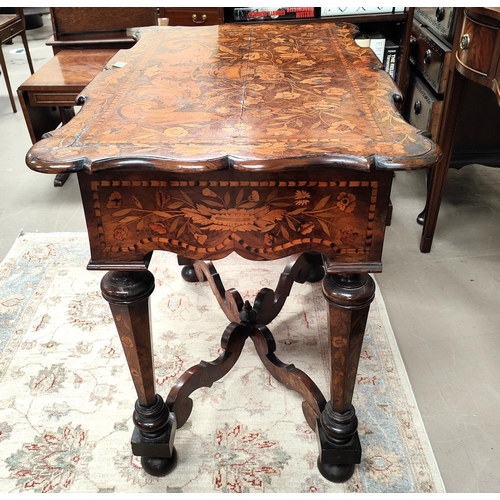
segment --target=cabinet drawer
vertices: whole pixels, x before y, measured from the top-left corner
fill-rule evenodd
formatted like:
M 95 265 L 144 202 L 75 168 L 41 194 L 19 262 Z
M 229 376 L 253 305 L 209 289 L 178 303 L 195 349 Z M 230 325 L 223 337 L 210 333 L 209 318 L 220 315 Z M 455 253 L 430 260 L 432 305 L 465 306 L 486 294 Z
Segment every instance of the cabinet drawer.
M 430 88 L 426 85 L 427 84 L 412 71 L 407 95 L 407 104 L 405 114 L 405 118 L 410 124 L 419 129 L 430 133 L 433 140 L 436 140 L 441 118 L 443 101 L 437 99 Z
M 223 16 L 221 13 L 222 9 L 218 8 L 199 8 L 193 7 L 189 8 L 163 8 L 160 13 L 161 17 L 168 17 L 170 26 L 198 26 L 217 25 L 223 23 Z
M 29 102 L 31 106 L 76 106 L 76 100 L 80 92 L 60 92 L 56 93 L 52 92 L 28 92 Z
M 457 59 L 460 64 L 470 71 L 482 77 L 491 77 L 495 74 L 497 59 L 494 55 L 496 45 L 499 34 L 499 27 L 491 23 L 483 22 L 473 19 L 465 9 L 463 24 L 460 35 L 460 42 L 457 51 Z
M 19 33 L 22 32 L 23 28 L 22 27 L 22 22 L 20 18 L 18 21 L 13 22 L 0 30 L 0 40 L 5 41 Z
M 415 10 L 414 17 L 437 36 L 443 38 L 451 43 L 453 42 L 453 38 L 458 8 L 454 7 L 416 7 Z
M 412 45 L 411 49 L 410 60 L 421 73 L 433 90 L 438 93 L 442 93 L 445 91 L 448 79 L 449 68 L 451 57 L 451 49 L 437 38 L 429 31 L 417 22 L 414 22 L 412 29 Z

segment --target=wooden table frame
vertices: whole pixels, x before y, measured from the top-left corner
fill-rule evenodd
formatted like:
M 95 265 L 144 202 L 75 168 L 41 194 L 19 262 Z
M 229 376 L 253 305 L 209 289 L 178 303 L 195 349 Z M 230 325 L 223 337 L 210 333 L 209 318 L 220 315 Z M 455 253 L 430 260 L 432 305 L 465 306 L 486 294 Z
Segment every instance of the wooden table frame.
M 120 52 L 111 60 L 127 63 L 121 68 L 99 74 L 86 89 L 86 102 L 77 117 L 31 148 L 26 160 L 31 169 L 45 173 L 78 172 L 91 249 L 90 270 L 108 270 L 101 283 L 102 294 L 110 305 L 138 396 L 133 418 L 135 426 L 131 447 L 149 474 L 164 475 L 176 464 L 174 436 L 191 414 L 191 392 L 222 378 L 234 365 L 247 338 L 251 338 L 265 367 L 284 385 L 302 395 L 305 420 L 317 432 L 319 449 L 318 468 L 327 479 L 338 482 L 348 480 L 362 456 L 352 398 L 364 330 L 376 287 L 369 273 L 380 272 L 384 234 L 390 211 L 390 191 L 394 169 L 430 168 L 440 157 L 436 146 L 403 120 L 395 107 L 399 92 L 370 49 L 360 49 L 353 41 L 354 26 L 323 23 L 187 28 L 145 28 L 135 48 Z M 152 338 L 149 302 L 155 280 L 148 267 L 152 252 L 162 250 L 177 253 L 183 277 L 189 281 L 207 279 L 230 323 L 221 338 L 222 356 L 209 363 L 202 362 L 186 371 L 164 399 L 156 392 L 152 351 Z M 331 388 L 328 400 L 306 374 L 292 365 L 285 366 L 275 354 L 275 343 L 267 324 L 278 315 L 294 282 L 320 281 L 327 304 L 331 354 Z M 225 290 L 213 262 L 234 252 L 249 260 L 263 261 L 291 257 L 275 290 L 262 289 L 251 305 L 235 290 Z

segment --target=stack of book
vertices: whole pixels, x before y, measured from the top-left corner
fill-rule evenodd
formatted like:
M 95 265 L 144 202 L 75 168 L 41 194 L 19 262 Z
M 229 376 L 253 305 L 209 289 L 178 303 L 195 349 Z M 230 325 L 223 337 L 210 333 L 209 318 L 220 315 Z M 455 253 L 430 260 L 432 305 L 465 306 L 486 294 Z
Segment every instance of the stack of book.
M 233 9 L 234 21 L 240 22 L 245 21 L 258 21 L 267 20 L 288 19 L 313 18 L 315 14 L 314 11 L 314 7 L 282 7 L 278 8 L 264 7 L 237 7 Z
M 362 47 L 370 47 L 380 61 L 384 66 L 384 68 L 394 80 L 396 80 L 398 64 L 397 65 L 400 47 L 390 39 L 386 39 L 381 33 L 376 32 L 374 33 L 361 33 L 355 40 L 358 45 Z

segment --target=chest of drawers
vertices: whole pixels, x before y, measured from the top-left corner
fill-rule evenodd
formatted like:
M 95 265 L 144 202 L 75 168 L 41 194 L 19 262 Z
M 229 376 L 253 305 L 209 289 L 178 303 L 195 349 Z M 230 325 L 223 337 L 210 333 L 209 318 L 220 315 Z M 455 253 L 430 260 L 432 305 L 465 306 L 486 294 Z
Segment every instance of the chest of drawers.
M 449 12 L 440 8 L 416 8 L 411 54 L 409 58 L 412 76 L 403 113 L 407 120 L 425 132 L 440 146 L 443 152 L 442 158 L 429 179 L 426 207 L 416 220 L 424 225 L 420 249 L 423 253 L 430 251 L 448 168 L 461 168 L 470 164 L 478 164 L 493 167 L 500 167 L 500 87 L 500 7 L 458 7 Z M 445 49 L 438 63 L 437 53 L 432 52 L 433 46 Z M 439 44 L 428 43 L 437 40 Z
M 451 62 L 452 44 L 458 9 L 450 7 L 436 8 L 427 7 L 423 8 L 416 7 L 415 11 L 410 42 L 410 81 L 407 94 L 406 104 L 403 112 L 406 119 L 413 125 L 430 134 L 433 139 L 437 140 L 440 131 L 443 103 L 448 82 L 448 76 Z

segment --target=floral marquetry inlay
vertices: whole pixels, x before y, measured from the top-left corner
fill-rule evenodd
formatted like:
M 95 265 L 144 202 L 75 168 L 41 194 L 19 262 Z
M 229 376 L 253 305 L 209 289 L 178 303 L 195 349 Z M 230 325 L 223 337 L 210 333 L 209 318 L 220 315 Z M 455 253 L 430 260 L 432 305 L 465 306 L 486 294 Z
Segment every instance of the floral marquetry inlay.
M 235 251 L 241 254 L 268 255 L 283 252 L 287 254 L 295 247 L 297 252 L 313 244 L 328 254 L 366 253 L 370 248 L 378 189 L 377 181 L 217 181 L 154 181 L 95 181 L 91 183 L 96 218 L 100 226 L 101 242 L 109 252 L 135 252 L 152 243 L 165 249 L 190 256 L 226 254 Z
M 404 120 L 396 109 L 393 98 L 399 91 L 370 48 L 359 48 L 353 40 L 353 25 L 323 23 L 226 25 L 191 28 L 181 27 L 142 27 L 139 40 L 133 48 L 120 51 L 83 92 L 86 102 L 76 117 L 32 148 L 29 158 L 30 168 L 47 172 L 86 170 L 92 172 L 118 167 L 139 159 L 141 167 L 172 171 L 188 170 L 205 171 L 232 168 L 249 170 L 280 169 L 284 166 L 321 165 L 342 166 L 359 170 L 420 168 L 432 166 L 438 156 L 435 145 Z

